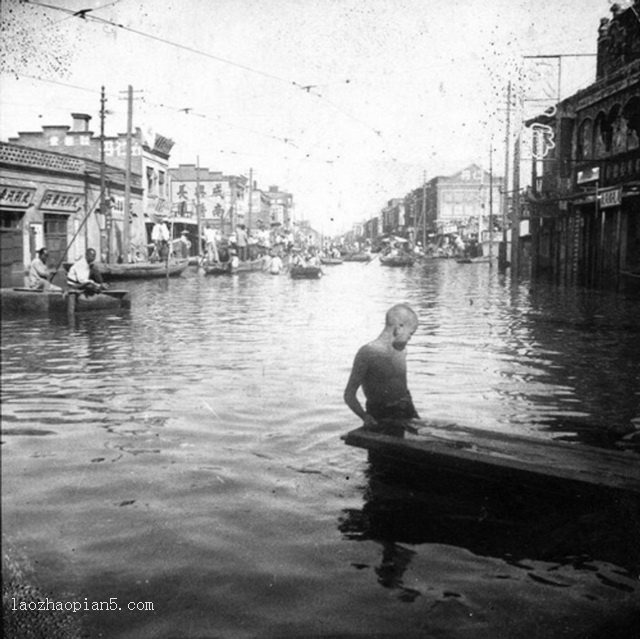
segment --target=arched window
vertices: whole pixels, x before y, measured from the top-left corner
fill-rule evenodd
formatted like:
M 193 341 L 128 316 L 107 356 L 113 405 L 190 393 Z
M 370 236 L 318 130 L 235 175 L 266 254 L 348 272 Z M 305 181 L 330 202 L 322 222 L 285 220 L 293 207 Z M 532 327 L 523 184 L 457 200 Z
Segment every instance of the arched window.
M 625 131 L 626 145 L 626 150 L 633 150 L 640 147 L 640 97 L 634 96 L 626 103 L 622 111 L 622 125 Z
M 580 160 L 590 159 L 593 153 L 592 140 L 593 140 L 592 123 L 591 119 L 587 118 L 579 125 L 577 141 L 577 159 Z
M 593 130 L 594 145 L 593 143 L 595 157 L 598 158 L 605 156 L 611 150 L 611 128 L 607 117 L 604 112 L 600 112 L 595 119 L 594 132 Z
M 626 131 L 623 130 L 622 113 L 621 105 L 617 104 L 612 107 L 609 113 L 608 120 L 608 125 L 611 131 L 611 143 L 610 150 L 614 155 L 626 151 Z

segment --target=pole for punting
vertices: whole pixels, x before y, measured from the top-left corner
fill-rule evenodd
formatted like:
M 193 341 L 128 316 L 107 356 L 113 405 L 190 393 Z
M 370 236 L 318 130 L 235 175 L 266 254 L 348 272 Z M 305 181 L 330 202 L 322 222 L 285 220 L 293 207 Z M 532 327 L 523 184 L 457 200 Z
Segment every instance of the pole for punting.
M 131 175 L 132 153 L 132 137 L 133 105 L 133 88 L 129 84 L 127 95 L 127 123 L 126 146 L 126 160 L 125 185 L 123 223 L 123 258 L 125 262 L 130 262 L 130 217 L 131 195 Z

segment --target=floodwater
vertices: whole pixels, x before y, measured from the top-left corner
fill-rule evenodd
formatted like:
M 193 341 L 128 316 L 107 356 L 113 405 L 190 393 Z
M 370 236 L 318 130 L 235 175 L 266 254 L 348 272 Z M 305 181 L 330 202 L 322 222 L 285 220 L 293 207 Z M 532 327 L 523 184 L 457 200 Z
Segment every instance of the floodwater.
M 317 282 L 253 273 L 217 278 L 191 273 L 176 279 L 121 284 L 133 292 L 130 312 L 57 319 L 2 320 L 2 512 L 4 546 L 41 594 L 60 602 L 81 602 L 82 610 L 71 614 L 87 637 L 362 637 L 531 638 L 626 637 L 639 624 L 640 596 L 637 504 L 611 503 L 574 511 L 544 498 L 516 495 L 519 506 L 490 511 L 491 499 L 476 485 L 415 489 L 375 473 L 364 450 L 346 446 L 339 436 L 360 424 L 342 402 L 342 392 L 357 348 L 380 333 L 386 309 L 395 302 L 408 301 L 420 316 L 420 326 L 408 348 L 409 385 L 421 415 L 504 432 L 611 447 L 640 424 L 640 301 L 612 294 L 516 284 L 487 265 L 438 260 L 403 269 L 351 263 L 326 268 L 326 276 Z M 111 602 L 122 610 L 89 611 L 94 602 Z M 126 610 L 129 603 L 152 602 L 153 610 Z M 630 465 L 640 457 L 629 450 Z

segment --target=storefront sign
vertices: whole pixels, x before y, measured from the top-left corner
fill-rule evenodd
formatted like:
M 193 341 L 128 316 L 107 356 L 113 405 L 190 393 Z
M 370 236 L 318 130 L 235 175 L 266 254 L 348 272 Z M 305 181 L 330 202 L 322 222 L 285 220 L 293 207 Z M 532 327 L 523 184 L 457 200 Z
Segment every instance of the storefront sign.
M 577 184 L 583 184 L 599 180 L 600 174 L 600 170 L 598 166 L 594 167 L 591 167 L 584 169 L 578 171 L 576 180 Z
M 81 194 L 69 193 L 47 190 L 40 204 L 40 209 L 43 209 L 57 211 L 74 212 L 80 208 L 81 208 L 83 198 Z
M 4 206 L 14 208 L 25 208 L 29 206 L 33 203 L 33 197 L 35 193 L 35 188 L 27 188 L 7 186 L 0 186 L 0 206 Z
M 606 208 L 616 206 L 620 206 L 622 198 L 622 189 L 619 187 L 614 189 L 604 190 L 599 192 L 599 202 L 600 208 Z

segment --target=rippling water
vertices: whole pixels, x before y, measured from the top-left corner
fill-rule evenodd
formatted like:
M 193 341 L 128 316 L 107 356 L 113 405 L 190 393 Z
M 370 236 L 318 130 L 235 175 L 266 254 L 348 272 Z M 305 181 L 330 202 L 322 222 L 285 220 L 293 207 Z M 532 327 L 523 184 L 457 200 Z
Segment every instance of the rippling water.
M 638 580 L 637 528 L 621 526 L 598 509 L 572 516 L 572 525 L 542 517 L 485 521 L 473 485 L 455 500 L 450 493 L 442 503 L 376 478 L 362 450 L 345 447 L 339 436 L 359 423 L 342 403 L 342 393 L 357 347 L 379 334 L 387 307 L 407 300 L 419 314 L 421 325 L 408 348 L 409 384 L 421 415 L 499 431 L 609 446 L 640 422 L 640 302 L 611 294 L 516 285 L 486 265 L 460 265 L 441 259 L 408 270 L 353 263 L 329 268 L 323 280 L 309 281 L 251 273 L 212 279 L 192 273 L 176 280 L 126 283 L 133 297 L 131 312 L 62 319 L 2 320 L 3 528 L 6 543 L 44 593 L 59 600 L 153 601 L 154 612 L 102 612 L 77 614 L 89 636 L 124 637 L 382 636 L 461 637 L 583 637 L 609 623 L 621 628 L 640 610 Z

